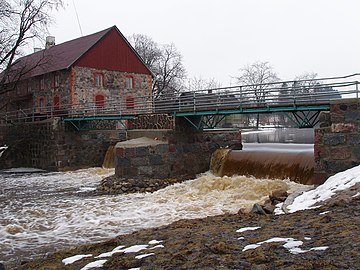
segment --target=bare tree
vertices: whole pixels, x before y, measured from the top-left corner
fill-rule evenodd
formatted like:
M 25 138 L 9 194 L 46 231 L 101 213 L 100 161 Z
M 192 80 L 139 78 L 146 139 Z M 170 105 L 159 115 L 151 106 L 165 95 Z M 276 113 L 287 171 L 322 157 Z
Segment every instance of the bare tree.
M 16 67 L 16 59 L 23 54 L 23 50 L 30 40 L 38 39 L 42 40 L 46 34 L 49 26 L 52 22 L 51 11 L 60 7 L 63 6 L 63 0 L 0 0 L 0 69 L 1 73 L 0 82 L 0 95 L 13 89 L 4 86 L 8 81 L 11 74 L 11 81 L 20 80 L 24 73 L 28 72 L 35 67 Z
M 255 103 L 259 105 L 265 101 L 267 92 L 266 91 L 269 87 L 268 83 L 272 83 L 278 81 L 279 79 L 276 73 L 271 65 L 267 62 L 258 62 L 248 65 L 240 69 L 240 75 L 235 78 L 239 84 L 245 85 L 246 90 L 250 92 L 252 97 L 248 97 L 256 102 Z M 257 114 L 256 125 L 257 130 L 259 126 L 259 114 Z
M 165 96 L 173 95 L 179 92 L 183 89 L 184 85 L 184 81 L 186 77 L 186 70 L 182 62 L 182 57 L 181 53 L 177 50 L 174 44 L 164 45 L 161 48 L 161 56 L 159 60 L 154 64 L 153 71 L 155 74 L 153 89 L 153 95 L 155 99 Z
M 134 48 L 143 60 L 146 65 L 151 69 L 154 75 L 153 86 L 153 96 L 155 100 L 165 96 L 170 98 L 183 89 L 186 76 L 186 70 L 182 62 L 182 55 L 177 49 L 174 44 L 159 45 L 150 38 L 145 35 L 138 34 L 134 34 L 128 38 Z
M 188 83 L 187 90 L 191 91 L 200 90 L 205 90 L 210 89 L 208 90 L 219 88 L 221 87 L 221 83 L 217 81 L 213 78 L 207 79 L 205 79 L 201 77 L 196 77 L 194 76 L 188 80 Z
M 136 51 L 140 56 L 146 65 L 150 68 L 154 68 L 155 64 L 155 63 L 159 61 L 161 56 L 161 51 L 158 44 L 153 41 L 152 38 L 142 34 L 134 34 L 128 38 L 130 42 Z

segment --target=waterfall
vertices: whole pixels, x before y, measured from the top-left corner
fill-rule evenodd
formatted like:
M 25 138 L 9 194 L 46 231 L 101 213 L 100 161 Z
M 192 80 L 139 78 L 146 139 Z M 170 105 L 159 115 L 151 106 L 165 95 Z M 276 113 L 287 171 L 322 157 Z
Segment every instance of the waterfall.
M 219 149 L 213 153 L 211 164 L 211 171 L 218 176 L 227 176 L 240 175 L 253 176 L 257 178 L 282 179 L 289 179 L 292 181 L 303 184 L 314 184 L 314 179 L 313 177 L 315 164 L 313 151 L 309 150 L 267 149 L 263 149 L 235 151 L 224 149 Z
M 110 145 L 107 150 L 106 152 L 102 166 L 104 168 L 114 168 L 115 166 L 115 145 Z

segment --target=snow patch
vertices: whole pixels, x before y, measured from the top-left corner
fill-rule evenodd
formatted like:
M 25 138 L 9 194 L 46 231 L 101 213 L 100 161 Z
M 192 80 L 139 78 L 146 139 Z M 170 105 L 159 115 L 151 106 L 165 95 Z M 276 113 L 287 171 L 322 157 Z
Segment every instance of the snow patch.
M 150 256 L 155 255 L 155 253 L 150 253 L 146 254 L 142 254 L 135 257 L 136 259 L 140 259 Z
M 107 260 L 98 260 L 93 262 L 92 262 L 86 265 L 82 268 L 79 270 L 87 270 L 93 268 L 99 268 L 103 267 L 103 266 Z
M 319 207 L 313 206 L 317 203 L 322 202 L 330 198 L 338 191 L 346 190 L 351 187 L 360 182 L 360 166 L 356 166 L 356 167 L 346 170 L 328 178 L 325 183 L 317 187 L 316 189 L 305 192 L 299 196 L 295 198 L 293 204 L 286 206 L 290 213 L 292 213 L 301 210 L 310 209 Z
M 277 215 L 285 214 L 285 213 L 282 209 L 282 208 L 284 204 L 283 202 L 281 203 L 279 203 L 275 205 L 274 214 Z
M 324 215 L 328 213 L 330 213 L 330 211 L 325 211 L 318 214 L 320 215 Z
M 125 253 L 135 253 L 140 251 L 143 250 L 147 249 L 148 245 L 136 245 L 129 247 L 122 250 L 121 251 Z
M 164 246 L 162 245 L 157 245 L 148 249 L 150 249 L 150 250 L 158 248 L 164 248 Z
M 250 231 L 256 230 L 262 228 L 260 227 L 245 227 L 243 228 L 239 229 L 235 232 L 243 233 L 241 232 Z
M 277 237 L 253 244 L 248 245 L 243 248 L 243 252 L 251 249 L 255 249 L 261 246 L 262 244 L 276 242 L 284 242 L 286 243 L 282 246 L 287 249 L 291 254 L 298 254 L 303 253 L 314 250 L 325 250 L 329 247 L 317 247 L 311 248 L 307 250 L 301 249 L 300 246 L 303 245 L 303 241 L 297 240 L 293 238 L 284 238 Z
M 116 253 L 120 253 L 124 251 L 121 250 L 126 246 L 119 246 L 113 249 L 113 250 L 109 252 L 103 253 L 95 257 L 96 258 L 103 258 L 110 257 L 114 254 Z
M 147 243 L 150 245 L 154 245 L 159 244 L 163 242 L 163 240 L 157 241 L 159 240 L 152 240 Z
M 77 255 L 66 258 L 61 261 L 66 265 L 71 264 L 86 257 L 92 257 L 92 254 L 89 254 L 85 255 Z

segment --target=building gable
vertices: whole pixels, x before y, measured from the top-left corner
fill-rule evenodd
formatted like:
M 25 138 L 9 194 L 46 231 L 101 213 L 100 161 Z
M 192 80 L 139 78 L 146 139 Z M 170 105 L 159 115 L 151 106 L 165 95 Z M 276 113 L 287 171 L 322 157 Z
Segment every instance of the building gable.
M 108 70 L 118 71 L 132 73 L 145 74 L 152 75 L 151 71 L 146 66 L 142 61 L 138 54 L 134 50 L 125 38 L 115 26 L 108 33 L 91 48 L 74 63 L 74 66 L 85 67 Z

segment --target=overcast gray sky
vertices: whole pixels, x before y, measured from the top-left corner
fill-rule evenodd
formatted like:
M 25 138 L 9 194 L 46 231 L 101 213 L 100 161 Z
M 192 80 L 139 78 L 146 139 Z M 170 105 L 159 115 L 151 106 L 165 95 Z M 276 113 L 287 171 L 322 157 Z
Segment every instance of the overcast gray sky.
M 306 72 L 316 72 L 321 77 L 346 75 L 359 72 L 360 54 L 360 37 L 359 33 L 360 21 L 360 0 L 211 0 L 104 0 L 100 1 L 78 0 L 66 0 L 66 9 L 54 14 L 56 23 L 50 30 L 56 38 L 56 44 L 81 36 L 73 3 L 75 2 L 83 34 L 87 35 L 116 25 L 125 36 L 135 33 L 148 35 L 157 43 L 168 44 L 173 43 L 182 54 L 189 77 L 214 78 L 224 86 L 236 83 L 230 77 L 238 75 L 240 67 L 258 61 L 269 61 L 281 79 L 289 80 Z

